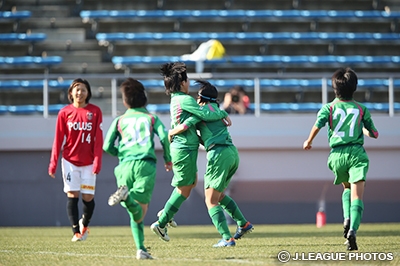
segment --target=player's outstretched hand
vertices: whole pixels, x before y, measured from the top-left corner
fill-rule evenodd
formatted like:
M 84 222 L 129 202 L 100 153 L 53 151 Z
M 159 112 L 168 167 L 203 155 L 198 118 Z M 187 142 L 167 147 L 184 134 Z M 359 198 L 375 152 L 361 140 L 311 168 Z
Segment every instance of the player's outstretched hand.
M 55 178 L 55 174 L 51 173 L 49 173 L 49 176 L 53 178 Z

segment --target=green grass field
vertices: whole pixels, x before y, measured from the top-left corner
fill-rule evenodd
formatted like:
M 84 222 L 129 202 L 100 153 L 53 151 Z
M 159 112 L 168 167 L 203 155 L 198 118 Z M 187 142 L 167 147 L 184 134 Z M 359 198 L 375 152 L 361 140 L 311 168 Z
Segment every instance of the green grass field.
M 255 230 L 238 241 L 235 247 L 223 248 L 211 248 L 219 239 L 219 235 L 213 226 L 181 226 L 169 230 L 171 241 L 167 243 L 160 240 L 150 231 L 149 226 L 145 226 L 145 245 L 151 247 L 150 251 L 155 259 L 150 261 L 138 261 L 135 257 L 136 251 L 129 226 L 119 227 L 104 227 L 92 226 L 87 241 L 71 243 L 71 230 L 67 227 L 0 227 L 0 264 L 9 266 L 16 265 L 113 265 L 172 265 L 176 266 L 185 265 L 283 265 L 278 259 L 278 253 L 283 250 L 288 251 L 292 257 L 286 265 L 347 265 L 356 263 L 360 265 L 400 265 L 400 223 L 390 223 L 388 224 L 362 224 L 357 236 L 359 259 L 355 257 L 349 260 L 350 252 L 346 252 L 345 240 L 342 236 L 342 224 L 330 224 L 318 229 L 313 225 L 255 225 Z M 313 260 L 319 256 L 333 257 L 338 256 L 346 256 L 345 260 Z M 296 260 L 295 256 L 302 253 L 305 260 Z M 394 260 L 387 260 L 392 253 Z M 381 254 L 373 256 L 373 252 Z M 376 260 L 371 259 L 379 255 Z M 236 229 L 232 226 L 231 231 Z

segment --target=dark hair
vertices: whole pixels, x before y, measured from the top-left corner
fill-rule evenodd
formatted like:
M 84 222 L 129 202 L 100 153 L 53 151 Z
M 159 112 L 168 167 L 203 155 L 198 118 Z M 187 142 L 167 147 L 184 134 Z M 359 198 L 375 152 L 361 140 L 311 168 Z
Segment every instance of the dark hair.
M 130 78 L 128 78 L 121 84 L 120 88 L 122 95 L 123 100 L 129 107 L 130 108 L 136 108 L 143 107 L 145 106 L 147 102 L 147 98 L 146 94 L 145 89 L 142 83 L 137 80 Z
M 217 100 L 218 94 L 218 92 L 215 86 L 212 85 L 212 84 L 205 80 L 197 80 L 196 79 L 195 84 L 200 85 L 200 88 L 198 92 L 198 96 L 200 97 L 199 103 L 206 103 L 210 102 L 215 103 L 219 106 L 218 99 Z
M 350 68 L 338 68 L 340 69 L 336 70 L 332 76 L 332 86 L 336 97 L 340 99 L 342 99 L 349 100 L 353 98 L 353 95 L 357 88 L 358 80 L 356 73 Z
M 165 90 L 166 94 L 169 95 L 174 92 L 178 92 L 181 91 L 181 84 L 183 81 L 187 81 L 187 69 L 185 63 L 181 62 L 175 62 L 173 63 L 166 63 L 162 65 L 160 69 L 162 74 L 164 78 L 164 82 Z
M 85 103 L 89 103 L 89 99 L 90 100 L 92 96 L 91 89 L 89 82 L 87 80 L 79 78 L 78 78 L 74 80 L 73 81 L 70 86 L 67 93 L 68 95 L 68 99 L 70 103 L 73 103 L 73 99 L 72 95 L 71 91 L 72 93 L 73 88 L 79 84 L 83 84 L 85 85 L 88 92 L 87 99 L 86 97 Z

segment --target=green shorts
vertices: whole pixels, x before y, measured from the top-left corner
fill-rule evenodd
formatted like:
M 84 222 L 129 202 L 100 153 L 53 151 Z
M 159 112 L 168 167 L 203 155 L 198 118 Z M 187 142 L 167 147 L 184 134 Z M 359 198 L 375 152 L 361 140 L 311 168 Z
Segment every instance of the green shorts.
M 238 169 L 239 163 L 239 156 L 237 148 L 234 146 L 221 146 L 217 145 L 207 152 L 207 167 L 206 172 L 204 178 L 204 189 L 212 188 L 222 193 L 228 186 L 230 182 L 232 177 Z
M 369 158 L 362 145 L 349 145 L 337 147 L 332 149 L 328 158 L 328 168 L 334 173 L 335 177 L 334 184 L 336 185 L 340 184 L 344 182 L 355 183 L 361 181 L 365 181 L 369 166 Z
M 196 182 L 197 172 L 197 164 L 198 150 L 178 149 L 171 147 L 171 155 L 173 167 L 173 171 L 174 175 L 171 184 L 174 187 L 179 187 L 191 185 Z
M 117 166 L 115 168 L 114 173 L 116 177 L 117 186 L 126 185 L 129 189 L 130 196 L 133 196 L 134 200 L 144 204 L 148 204 L 150 202 L 154 188 L 156 175 L 156 162 L 153 160 L 133 160 L 131 161 L 122 162 Z

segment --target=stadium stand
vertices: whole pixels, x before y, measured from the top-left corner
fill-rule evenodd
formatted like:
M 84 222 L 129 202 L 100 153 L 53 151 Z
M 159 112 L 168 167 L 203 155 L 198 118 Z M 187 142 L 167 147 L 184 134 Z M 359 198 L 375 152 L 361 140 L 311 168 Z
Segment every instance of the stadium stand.
M 115 33 L 100 33 L 96 34 L 96 38 L 100 43 L 105 41 L 112 42 L 122 42 L 127 41 L 127 43 L 134 41 L 206 41 L 212 39 L 217 39 L 221 41 L 336 41 L 343 42 L 368 41 L 372 42 L 377 41 L 400 41 L 400 34 L 396 33 L 363 33 L 341 32 L 176 32 L 162 33 L 164 32 L 154 33 L 149 32 L 141 33 L 126 33 L 119 32 Z
M 123 1 L 87 0 L 83 1 L 59 0 L 16 0 L 4 2 L 0 9 L 0 24 L 7 26 L 0 29 L 0 68 L 4 75 L 0 75 L 0 81 L 13 83 L 17 81 L 14 98 L 22 97 L 22 93 L 39 92 L 43 82 L 43 69 L 71 80 L 71 74 L 77 77 L 88 75 L 99 101 L 108 102 L 111 95 L 112 86 L 111 77 L 106 80 L 105 75 L 117 75 L 117 86 L 124 74 L 134 76 L 143 81 L 149 92 L 151 103 L 162 105 L 156 111 L 162 111 L 167 100 L 159 80 L 142 77 L 158 74 L 158 64 L 171 60 L 179 60 L 182 55 L 192 53 L 201 43 L 210 39 L 217 39 L 225 46 L 226 57 L 205 63 L 205 74 L 209 73 L 222 92 L 234 85 L 244 85 L 252 101 L 254 97 L 254 77 L 259 76 L 261 91 L 261 103 L 266 104 L 300 104 L 299 108 L 288 108 L 292 110 L 312 110 L 306 103 L 315 103 L 321 99 L 321 77 L 328 78 L 334 69 L 341 66 L 352 66 L 360 76 L 361 101 L 383 103 L 388 101 L 388 78 L 394 77 L 394 99 L 399 101 L 398 70 L 400 58 L 398 47 L 400 39 L 398 23 L 400 16 L 400 4 L 393 0 L 357 0 L 353 1 L 335 0 L 318 1 L 312 0 L 251 1 L 237 0 L 208 0 L 188 3 L 180 0 Z M 13 90 L 7 89 L 7 104 L 37 105 L 37 102 L 11 100 Z M 186 60 L 189 72 L 195 73 L 195 62 Z M 51 104 L 66 104 L 53 96 Z M 19 79 L 7 78 L 11 75 L 26 75 Z M 15 20 L 19 22 L 17 30 L 13 29 Z M 34 43 L 34 48 L 26 49 L 30 42 Z M 2 18 L 3 13 L 11 16 L 15 18 Z M 51 87 L 49 82 L 49 90 L 54 91 L 59 90 Z
M 12 90 L 16 89 L 29 90 L 42 90 L 45 82 L 44 80 L 10 80 L 8 81 L 0 81 L 0 90 Z M 63 90 L 67 89 L 70 85 L 72 81 L 73 80 L 60 80 L 62 81 L 54 80 L 50 80 L 49 79 L 48 84 L 49 89 Z
M 3 105 L 0 105 L 0 114 L 24 115 L 28 115 L 39 114 L 43 113 L 44 107 L 43 105 L 11 105 L 7 106 Z M 61 108 L 62 109 L 65 105 L 66 104 L 64 104 L 53 104 L 48 106 L 48 110 L 50 114 L 57 114 Z
M 0 67 L 7 67 L 12 66 L 10 67 L 21 66 L 28 67 L 43 66 L 48 67 L 53 65 L 57 65 L 61 63 L 63 59 L 59 56 L 40 57 L 34 56 L 22 56 L 20 57 L 0 57 Z
M 342 10 L 84 10 L 80 12 L 81 18 L 85 21 L 104 19 L 174 19 L 187 20 L 207 19 L 218 20 L 230 18 L 235 20 L 239 19 L 244 20 L 259 19 L 266 20 L 271 19 L 288 18 L 296 20 L 307 19 L 320 19 L 324 20 L 337 19 L 372 19 L 395 19 L 400 17 L 400 12 L 391 12 L 372 10 L 373 11 L 355 10 L 346 11 Z
M 2 25 L 3 30 L 8 29 L 7 24 L 11 23 L 12 26 L 9 28 L 13 31 L 11 32 L 15 32 L 18 30 L 20 21 L 31 17 L 31 12 L 27 10 L 19 11 L 14 10 L 12 11 L 0 11 L 0 25 Z
M 0 33 L 0 42 L 32 42 L 43 41 L 47 38 L 46 34 L 42 33 L 34 33 L 30 34 L 20 33 Z

